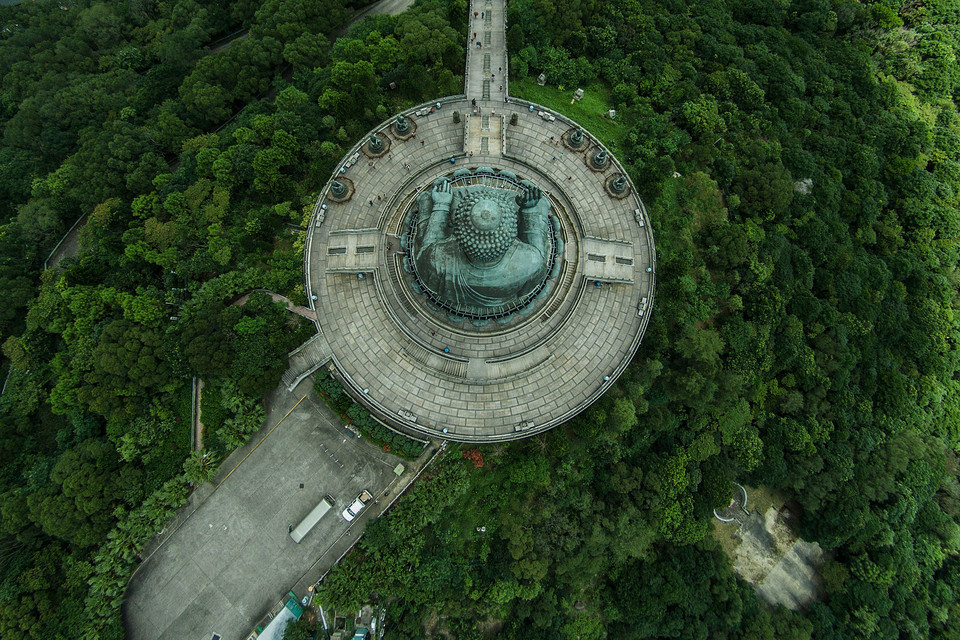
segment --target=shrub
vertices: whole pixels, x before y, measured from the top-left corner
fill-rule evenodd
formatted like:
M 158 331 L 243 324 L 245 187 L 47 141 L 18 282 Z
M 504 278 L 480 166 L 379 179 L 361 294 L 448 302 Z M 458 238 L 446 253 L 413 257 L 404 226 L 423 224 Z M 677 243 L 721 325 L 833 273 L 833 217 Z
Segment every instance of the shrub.
M 391 430 L 378 423 L 366 409 L 351 399 L 345 392 L 339 382 L 334 379 L 328 370 L 323 369 L 316 374 L 315 390 L 334 411 L 354 425 L 362 435 L 385 450 L 405 458 L 415 458 L 420 455 L 425 445 L 418 441 Z

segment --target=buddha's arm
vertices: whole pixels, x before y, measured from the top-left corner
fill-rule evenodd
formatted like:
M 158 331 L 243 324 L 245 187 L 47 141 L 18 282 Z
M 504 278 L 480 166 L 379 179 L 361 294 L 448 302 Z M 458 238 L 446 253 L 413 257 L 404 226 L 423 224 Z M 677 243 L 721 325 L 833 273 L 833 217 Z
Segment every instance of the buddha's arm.
M 424 248 L 444 239 L 446 235 L 447 226 L 452 200 L 449 183 L 444 182 L 434 187 L 430 195 L 431 209 L 424 234 L 422 238 L 422 244 Z
M 526 196 L 521 203 L 518 224 L 518 235 L 521 240 L 539 250 L 545 258 L 548 252 L 549 234 L 549 216 L 550 204 L 537 187 L 527 188 Z

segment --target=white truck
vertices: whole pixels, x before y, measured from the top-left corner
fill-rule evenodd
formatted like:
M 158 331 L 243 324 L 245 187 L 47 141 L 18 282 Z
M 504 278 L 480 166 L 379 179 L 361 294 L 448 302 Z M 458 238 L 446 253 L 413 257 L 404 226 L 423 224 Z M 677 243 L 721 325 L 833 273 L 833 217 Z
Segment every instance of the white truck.
M 335 504 L 334 498 L 327 494 L 316 507 L 294 528 L 290 531 L 290 535 L 294 542 L 299 543 L 319 521 Z
M 363 490 L 353 503 L 348 506 L 342 513 L 344 519 L 349 522 L 353 520 L 364 508 L 372 499 L 373 497 L 368 491 Z

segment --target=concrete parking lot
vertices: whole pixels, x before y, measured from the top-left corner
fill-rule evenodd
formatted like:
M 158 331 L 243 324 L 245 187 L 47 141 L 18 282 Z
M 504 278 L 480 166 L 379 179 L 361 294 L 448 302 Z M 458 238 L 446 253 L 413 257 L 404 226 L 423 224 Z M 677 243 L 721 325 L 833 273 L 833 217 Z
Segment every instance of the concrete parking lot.
M 339 556 L 339 541 L 349 533 L 355 537 L 371 514 L 366 512 L 349 525 L 339 514 L 363 489 L 381 497 L 399 481 L 393 471 L 400 460 L 346 430 L 338 418 L 314 395 L 308 379 L 291 394 L 280 388 L 268 397 L 266 423 L 244 448 L 228 458 L 212 484 L 197 490 L 208 494 L 190 514 L 179 518 L 167 528 L 174 529 L 152 553 L 131 580 L 123 609 L 127 637 L 132 640 L 205 639 L 218 632 L 226 640 L 246 638 L 253 625 L 332 548 L 330 563 Z M 297 524 L 327 494 L 332 495 L 338 503 L 298 545 L 288 536 L 288 528 Z

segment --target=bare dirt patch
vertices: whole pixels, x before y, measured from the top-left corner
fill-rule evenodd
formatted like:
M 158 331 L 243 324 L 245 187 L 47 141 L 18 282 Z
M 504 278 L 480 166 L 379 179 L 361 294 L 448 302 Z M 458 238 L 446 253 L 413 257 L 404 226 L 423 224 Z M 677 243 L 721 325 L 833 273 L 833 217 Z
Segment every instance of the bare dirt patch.
M 792 517 L 790 510 L 777 505 L 783 505 L 782 499 L 767 490 L 747 488 L 749 497 L 748 507 L 749 515 L 744 514 L 738 522 L 724 523 L 714 520 L 714 535 L 733 563 L 733 569 L 754 587 L 760 597 L 772 604 L 781 604 L 792 609 L 798 609 L 806 606 L 818 598 L 822 590 L 819 570 L 823 560 L 823 553 L 818 544 L 799 539 L 790 521 Z

